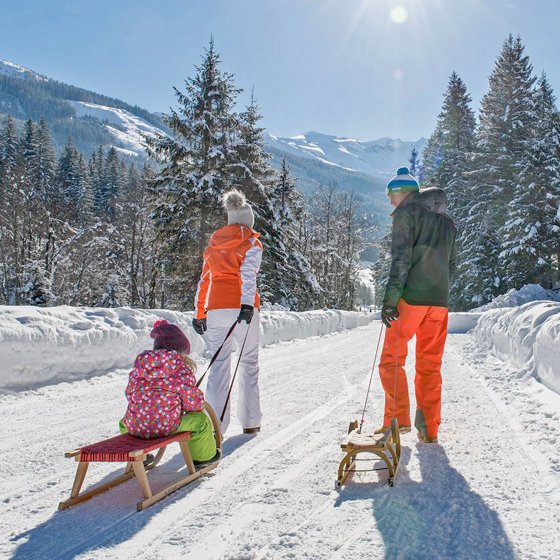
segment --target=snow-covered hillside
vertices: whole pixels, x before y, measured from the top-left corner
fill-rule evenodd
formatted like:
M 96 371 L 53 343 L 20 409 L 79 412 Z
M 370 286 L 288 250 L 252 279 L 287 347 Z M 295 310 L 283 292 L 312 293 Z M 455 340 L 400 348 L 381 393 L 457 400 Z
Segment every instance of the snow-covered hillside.
M 267 145 L 279 151 L 304 158 L 314 159 L 328 165 L 338 167 L 345 170 L 363 173 L 375 177 L 386 178 L 393 175 L 397 168 L 408 163 L 411 151 L 414 147 L 421 153 L 427 141 L 423 138 L 417 141 L 403 141 L 399 139 L 382 138 L 371 141 L 366 141 L 329 135 L 316 132 L 309 132 L 291 137 L 279 137 L 271 135 L 267 135 Z
M 0 74 L 17 77 L 21 78 L 32 79 L 39 81 L 48 81 L 47 77 L 40 74 L 15 63 L 5 60 L 0 60 Z
M 44 117 L 51 130 L 55 144 L 61 147 L 70 135 L 76 146 L 88 155 L 96 151 L 100 144 L 115 147 L 121 154 L 144 160 L 147 156 L 144 145 L 144 135 L 153 136 L 158 133 L 167 133 L 160 116 L 119 100 L 54 80 L 10 61 L 0 60 L 0 78 L 7 82 L 7 88 L 0 87 L 0 115 L 9 114 L 21 121 L 31 118 L 37 120 L 37 115 Z
M 145 154 L 145 146 L 144 135 L 153 137 L 159 134 L 164 134 L 163 129 L 157 127 L 123 109 L 78 101 L 67 101 L 74 109 L 78 118 L 84 116 L 93 117 L 102 121 L 104 126 L 116 140 L 116 146 L 118 151 L 131 155 L 136 156 Z

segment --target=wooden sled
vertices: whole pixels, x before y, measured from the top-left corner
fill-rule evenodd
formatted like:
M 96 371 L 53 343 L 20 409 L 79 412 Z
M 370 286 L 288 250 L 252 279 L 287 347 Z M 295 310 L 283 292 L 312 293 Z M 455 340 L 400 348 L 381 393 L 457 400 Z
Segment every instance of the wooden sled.
M 346 453 L 339 466 L 336 485 L 340 488 L 351 474 L 355 472 L 370 472 L 376 470 L 388 470 L 388 482 L 389 486 L 393 486 L 399 465 L 401 452 L 400 435 L 397 421 L 394 417 L 391 422 L 391 427 L 385 432 L 379 435 L 373 434 L 362 434 L 358 433 L 358 422 L 357 420 L 350 423 L 348 436 L 341 445 L 342 450 Z M 357 456 L 361 453 L 367 453 L 375 455 L 385 462 L 386 467 L 379 469 L 364 469 L 357 470 L 356 466 Z
M 137 503 L 137 510 L 141 511 L 217 467 L 219 461 L 196 469 L 187 443 L 190 437 L 190 431 L 155 439 L 143 439 L 124 434 L 65 453 L 65 457 L 74 457 L 78 464 L 77 470 L 69 499 L 59 503 L 58 509 L 63 510 L 89 499 L 94 496 L 135 477 L 139 484 L 145 498 Z M 172 483 L 156 493 L 152 493 L 146 472 L 154 469 L 161 460 L 168 444 L 178 442 L 189 474 Z M 122 474 L 107 482 L 84 492 L 80 492 L 90 462 L 126 462 L 127 464 Z M 217 448 L 221 451 L 222 439 L 219 420 L 209 404 L 205 403 L 206 412 L 211 419 Z M 145 467 L 146 453 L 157 450 L 154 460 Z

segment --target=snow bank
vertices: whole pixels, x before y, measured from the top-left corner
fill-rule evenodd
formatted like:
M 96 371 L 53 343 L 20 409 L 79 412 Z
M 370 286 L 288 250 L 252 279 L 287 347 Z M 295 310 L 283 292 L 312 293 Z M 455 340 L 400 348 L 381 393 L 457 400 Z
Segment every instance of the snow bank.
M 347 329 L 351 329 L 368 324 L 375 319 L 373 313 L 362 313 L 334 310 L 322 310 L 297 313 L 291 312 L 280 312 L 270 311 L 261 313 L 261 347 L 278 342 L 323 335 Z
M 0 306 L 0 388 L 10 391 L 17 391 L 60 382 L 86 378 L 116 369 L 130 367 L 135 356 L 144 349 L 151 347 L 150 330 L 155 320 L 162 318 L 181 326 L 191 341 L 192 352 L 200 356 L 205 352 L 205 340 L 195 333 L 191 326 L 192 313 L 183 313 L 164 310 L 147 310 L 124 308 L 107 309 L 63 306 L 47 308 L 20 306 Z M 262 346 L 277 342 L 326 334 L 367 324 L 373 320 L 373 314 L 326 310 L 301 313 L 282 311 L 266 311 L 262 312 Z
M 517 307 L 529 302 L 547 300 L 556 301 L 560 301 L 560 293 L 550 290 L 548 290 L 537 284 L 527 284 L 518 290 L 512 289 L 504 294 L 497 297 L 491 302 L 473 310 L 476 312 L 483 312 L 492 309 L 508 307 Z
M 192 351 L 199 354 L 204 351 L 204 344 L 199 336 L 194 336 L 190 324 L 191 315 L 161 310 L 143 310 L 123 308 L 108 309 L 100 308 L 79 308 L 64 306 L 45 308 L 26 306 L 0 306 L 0 387 L 12 390 L 20 390 L 63 381 L 70 381 L 106 372 L 113 369 L 129 367 L 136 354 L 151 346 L 150 331 L 155 320 L 162 318 L 180 325 L 188 334 L 192 344 Z
M 474 312 L 449 312 L 448 329 L 448 334 L 462 334 L 466 333 L 475 327 L 482 313 Z
M 542 286 L 534 284 L 528 284 L 517 290 L 513 289 L 502 295 L 497 297 L 491 302 L 485 305 L 467 312 L 450 312 L 449 319 L 448 332 L 452 334 L 460 334 L 465 333 L 474 328 L 477 324 L 479 319 L 485 312 L 493 309 L 516 308 L 530 302 L 546 300 L 555 301 L 560 301 L 560 293 L 550 290 L 546 290 Z
M 560 303 L 551 301 L 535 301 L 513 308 L 489 310 L 482 315 L 474 332 L 478 345 L 503 360 L 510 362 L 517 367 L 536 377 L 552 390 L 560 394 Z

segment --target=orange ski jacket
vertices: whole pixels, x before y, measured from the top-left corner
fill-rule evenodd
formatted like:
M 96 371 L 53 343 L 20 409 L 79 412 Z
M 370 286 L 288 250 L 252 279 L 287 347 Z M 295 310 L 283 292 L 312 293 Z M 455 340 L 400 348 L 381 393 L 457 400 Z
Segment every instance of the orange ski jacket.
M 195 298 L 196 319 L 205 318 L 208 310 L 218 309 L 239 308 L 243 305 L 249 305 L 259 308 L 260 302 L 260 297 L 257 291 L 256 280 L 261 263 L 263 247 L 259 240 L 260 234 L 245 226 L 238 224 L 233 224 L 224 227 L 214 232 L 204 252 L 204 263 Z

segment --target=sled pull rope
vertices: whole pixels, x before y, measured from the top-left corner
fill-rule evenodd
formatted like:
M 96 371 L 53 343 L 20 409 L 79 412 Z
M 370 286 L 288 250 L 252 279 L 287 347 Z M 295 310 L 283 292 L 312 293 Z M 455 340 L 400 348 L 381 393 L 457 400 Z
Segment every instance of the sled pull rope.
M 232 325 L 229 330 L 224 340 L 221 345 L 212 357 L 209 364 L 207 368 L 196 384 L 196 388 L 200 386 L 204 378 L 207 374 L 209 370 L 216 360 L 226 342 L 232 334 L 237 324 L 237 319 Z
M 384 326 L 382 322 L 381 326 L 376 348 L 375 354 L 372 366 L 372 368 L 365 400 L 364 406 L 358 431 L 361 435 L 362 428 L 364 421 L 367 404 L 373 377 L 375 370 L 375 364 L 376 362 L 383 330 Z
M 236 366 L 224 405 L 220 418 L 220 422 L 222 422 L 225 415 L 226 410 L 231 394 L 233 386 L 236 376 L 238 370 L 245 345 L 247 339 L 250 326 L 250 323 L 247 324 L 247 329 L 239 355 Z M 235 324 L 232 326 L 235 327 Z

